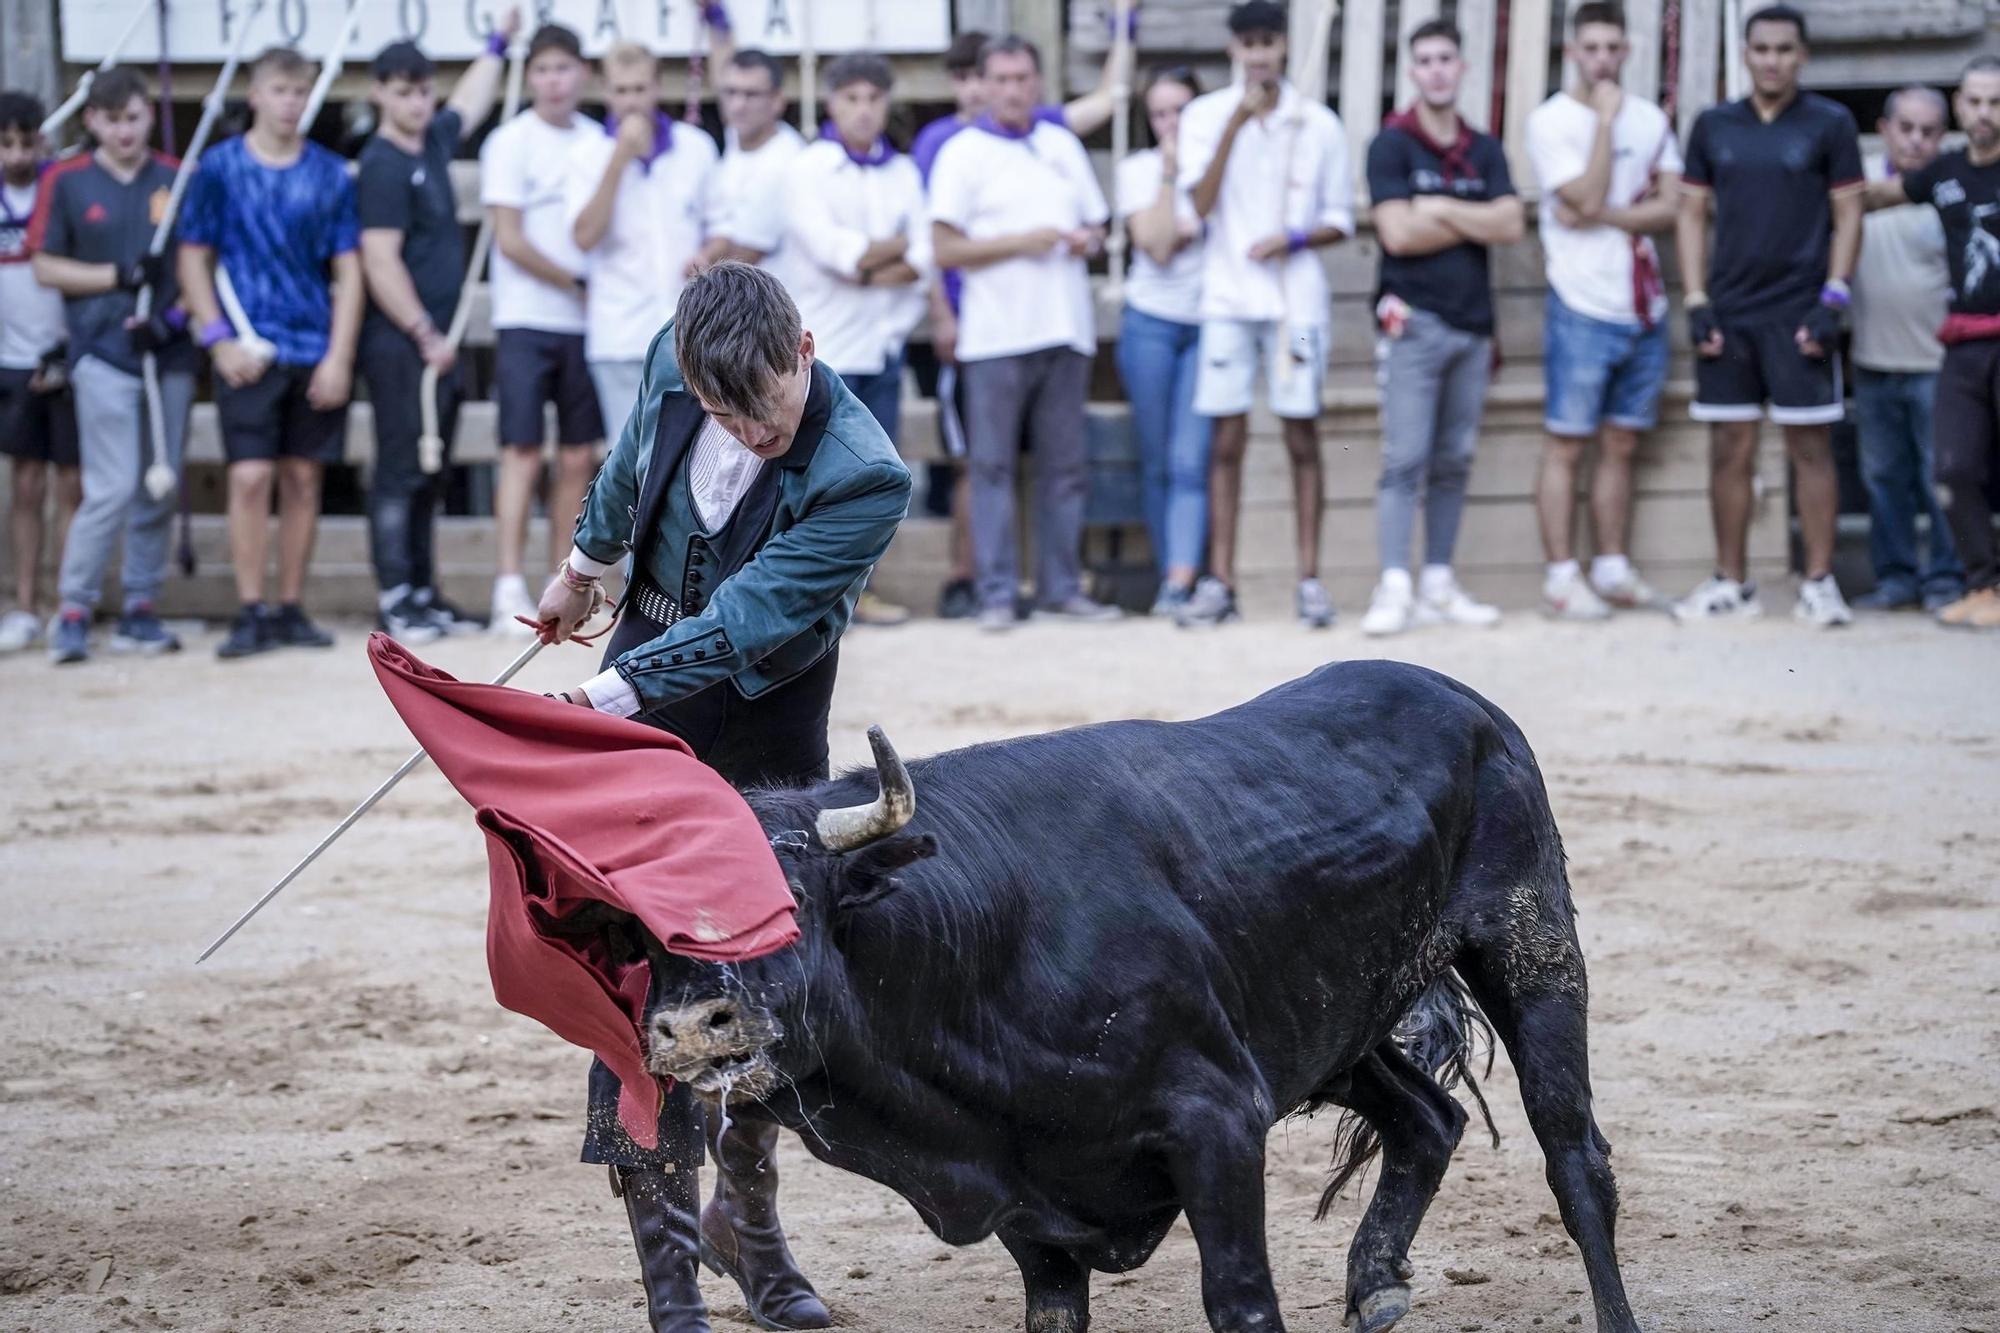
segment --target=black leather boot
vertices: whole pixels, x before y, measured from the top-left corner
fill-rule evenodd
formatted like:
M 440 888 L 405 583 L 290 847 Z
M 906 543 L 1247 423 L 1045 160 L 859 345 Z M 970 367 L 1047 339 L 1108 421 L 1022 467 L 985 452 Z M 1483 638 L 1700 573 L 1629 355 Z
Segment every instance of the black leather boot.
M 715 1142 L 718 1183 L 714 1196 L 701 1215 L 700 1258 L 713 1271 L 734 1280 L 743 1291 L 751 1316 L 761 1328 L 780 1331 L 831 1328 L 831 1315 L 799 1268 L 790 1252 L 777 1213 L 778 1176 L 775 1159 L 778 1126 L 733 1120 Z
M 698 1194 L 694 1169 L 667 1170 L 611 1167 L 612 1190 L 624 1201 L 640 1263 L 653 1333 L 712 1333 L 704 1302 L 698 1286 L 700 1239 L 695 1210 Z

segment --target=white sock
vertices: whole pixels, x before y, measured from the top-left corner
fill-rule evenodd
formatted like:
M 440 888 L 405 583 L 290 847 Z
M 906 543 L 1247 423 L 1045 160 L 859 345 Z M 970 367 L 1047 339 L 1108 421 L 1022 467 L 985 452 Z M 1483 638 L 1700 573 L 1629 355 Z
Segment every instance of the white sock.
M 505 592 L 517 592 L 524 598 L 527 594 L 527 587 L 525 576 L 520 574 L 502 574 L 495 578 L 495 595 L 499 596 Z
M 1546 583 L 1552 585 L 1575 578 L 1580 572 L 1581 567 L 1578 561 L 1573 559 L 1547 563 L 1546 572 Z
M 411 593 L 410 584 L 401 584 L 389 589 L 382 590 L 378 594 L 378 604 L 381 611 L 385 614 Z
M 1620 581 L 1629 575 L 1631 567 L 1628 557 L 1622 554 L 1611 554 L 1595 556 L 1591 564 L 1591 581 L 1600 587 Z
M 1420 582 L 1421 591 L 1428 598 L 1441 598 L 1449 595 L 1456 585 L 1451 567 L 1447 565 L 1428 564 L 1423 567 Z

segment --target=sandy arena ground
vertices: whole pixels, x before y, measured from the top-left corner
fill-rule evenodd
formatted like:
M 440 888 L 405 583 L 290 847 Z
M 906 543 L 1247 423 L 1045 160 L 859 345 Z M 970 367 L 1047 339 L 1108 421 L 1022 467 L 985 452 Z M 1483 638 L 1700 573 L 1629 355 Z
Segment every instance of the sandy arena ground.
M 40 659 L 0 663 L 7 718 L 0 870 L 7 906 L 0 946 L 0 1330 L 636 1330 L 644 1327 L 633 1255 L 601 1171 L 575 1166 L 586 1057 L 491 1001 L 483 964 L 484 858 L 469 812 L 432 771 L 412 779 L 220 956 L 197 970 L 195 953 L 409 751 L 348 626 L 334 652 L 218 664 L 206 639 L 178 659 L 141 665 L 108 658 L 55 676 Z M 1511 712 L 1537 746 L 1567 839 L 1591 975 L 1595 1089 L 1625 1199 L 1619 1234 L 1630 1292 L 1648 1330 L 2000 1331 L 2000 887 L 2000 719 L 1991 707 L 2000 639 L 1948 634 L 1908 617 L 1820 635 L 1785 620 L 1699 632 L 1653 617 L 1602 627 L 1552 626 L 1521 614 L 1493 634 L 1412 635 L 1391 650 L 1465 679 Z M 906 754 L 1118 716 L 1190 717 L 1235 702 L 1330 659 L 1373 652 L 1350 625 L 1317 637 L 1271 622 L 1200 636 L 1157 625 L 1028 628 L 1003 641 L 933 622 L 850 638 L 833 722 L 837 759 L 859 761 L 867 722 L 883 721 Z M 1505 1059 L 1487 1086 L 1506 1142 L 1469 1133 L 1417 1245 L 1413 1332 L 1591 1326 L 1581 1267 L 1560 1227 Z M 998 1244 L 952 1251 L 885 1189 L 816 1164 L 788 1141 L 785 1198 L 795 1248 L 846 1326 L 903 1333 L 1019 1328 L 1019 1281 Z M 1271 1139 L 1270 1232 L 1278 1285 L 1293 1329 L 1336 1329 L 1355 1200 L 1313 1224 L 1334 1125 L 1325 1117 L 1282 1125 Z M 1094 1284 L 1099 1333 L 1202 1328 L 1194 1248 L 1183 1226 L 1144 1270 Z M 463 640 L 434 650 L 437 663 L 467 678 L 489 677 L 515 649 Z M 521 683 L 551 689 L 589 674 L 583 650 L 549 651 Z M 718 1331 L 750 1328 L 736 1290 L 707 1279 Z

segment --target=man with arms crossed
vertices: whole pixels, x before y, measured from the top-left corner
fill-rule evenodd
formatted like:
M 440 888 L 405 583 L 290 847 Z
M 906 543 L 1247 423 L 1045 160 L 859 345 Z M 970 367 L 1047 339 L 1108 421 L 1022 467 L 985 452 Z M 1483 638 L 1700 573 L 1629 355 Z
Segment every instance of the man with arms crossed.
M 777 279 L 747 264 L 724 262 L 690 282 L 648 356 L 638 407 L 592 487 L 575 532 L 575 548 L 543 596 L 539 612 L 546 640 L 572 635 L 601 599 L 596 580 L 629 552 L 632 572 L 623 613 L 599 674 L 561 694 L 570 703 L 648 722 L 684 739 L 698 756 L 736 785 L 802 785 L 827 776 L 828 711 L 838 665 L 838 644 L 866 578 L 906 512 L 911 481 L 892 444 L 863 404 L 815 358 L 815 340 Z M 824 1328 L 832 1319 L 789 1253 L 777 1211 L 776 1126 L 732 1118 L 714 1141 L 719 1169 L 715 1196 L 695 1222 L 702 1119 L 685 1085 L 676 1085 L 661 1106 L 658 1150 L 644 1150 L 618 1125 L 618 1080 L 600 1062 L 592 1067 L 584 1161 L 608 1164 L 634 1231 L 655 1330 L 708 1333 L 697 1277 L 697 1254 L 741 1285 L 754 1321 L 769 1329 Z
M 1659 107 L 1622 91 L 1618 80 L 1630 51 L 1622 9 L 1595 0 L 1576 9 L 1566 52 L 1578 75 L 1576 85 L 1549 98 L 1527 120 L 1528 151 L 1541 187 L 1541 235 L 1550 287 L 1545 312 L 1546 430 L 1536 498 L 1547 563 L 1543 607 L 1559 619 L 1602 619 L 1619 608 L 1650 606 L 1656 599 L 1628 557 L 1634 461 L 1641 433 L 1654 427 L 1668 364 L 1667 301 L 1652 234 L 1673 229 L 1681 160 L 1671 125 Z M 1590 493 L 1595 552 L 1587 579 L 1575 555 L 1573 535 L 1579 467 L 1593 437 L 1600 447 Z
M 2000 629 L 2000 553 L 1996 553 L 1989 490 L 2000 467 L 2000 57 L 1976 58 L 1966 70 L 1954 101 L 1955 116 L 1968 141 L 1966 148 L 1941 154 L 1925 168 L 1868 186 L 1868 206 L 1882 208 L 1907 202 L 1930 204 L 1943 222 L 1953 295 L 1941 336 L 1945 349 L 1934 408 L 1936 481 L 1965 571 L 1967 594 L 1937 612 L 1941 623 L 1958 628 Z
M 1711 424 L 1711 500 L 1717 545 L 1717 571 L 1674 607 L 1684 621 L 1761 615 L 1756 587 L 1747 580 L 1747 542 L 1754 501 L 1754 467 L 1760 417 L 1766 414 L 1782 428 L 1792 468 L 1806 563 L 1794 616 L 1818 627 L 1844 626 L 1853 618 L 1831 573 L 1839 502 L 1829 426 L 1843 415 L 1836 343 L 1860 244 L 1863 182 L 1855 122 L 1845 107 L 1799 88 L 1799 76 L 1807 57 L 1806 19 L 1790 6 L 1774 5 L 1749 15 L 1743 49 L 1754 87 L 1750 97 L 1704 110 L 1689 135 L 1677 232 L 1690 339 L 1696 353 L 1696 397 L 1689 414 Z M 1715 220 L 1713 253 L 1708 242 L 1711 204 Z

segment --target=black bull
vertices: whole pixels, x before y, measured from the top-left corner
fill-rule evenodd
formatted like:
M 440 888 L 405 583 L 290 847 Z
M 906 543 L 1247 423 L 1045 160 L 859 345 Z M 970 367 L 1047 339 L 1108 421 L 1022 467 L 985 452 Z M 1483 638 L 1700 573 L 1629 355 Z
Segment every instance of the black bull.
M 1586 984 L 1560 839 L 1538 767 L 1523 734 L 1497 707 L 1440 674 L 1387 662 L 1332 665 L 1233 709 L 1188 723 L 1120 722 L 978 746 L 902 766 L 876 732 L 879 773 L 854 773 L 808 790 L 748 793 L 800 896 L 802 940 L 774 956 L 729 968 L 655 954 L 649 1062 L 741 1115 L 768 1116 L 798 1131 L 816 1156 L 892 1187 L 950 1244 L 997 1235 L 1022 1268 L 1030 1333 L 1067 1333 L 1087 1327 L 1089 1273 L 1140 1266 L 1184 1210 L 1200 1253 L 1204 1307 L 1215 1330 L 1282 1330 L 1265 1240 L 1264 1144 L 1277 1119 L 1334 1103 L 1351 1116 L 1331 1193 L 1379 1149 L 1381 1176 L 1348 1253 L 1348 1318 L 1367 1333 L 1386 1329 L 1409 1310 L 1407 1252 L 1468 1118 L 1435 1076 L 1466 1071 L 1467 991 L 1509 1049 L 1561 1214 L 1588 1271 L 1600 1333 L 1636 1331 L 1614 1254 L 1615 1185 L 1592 1113 L 1586 1045 Z

